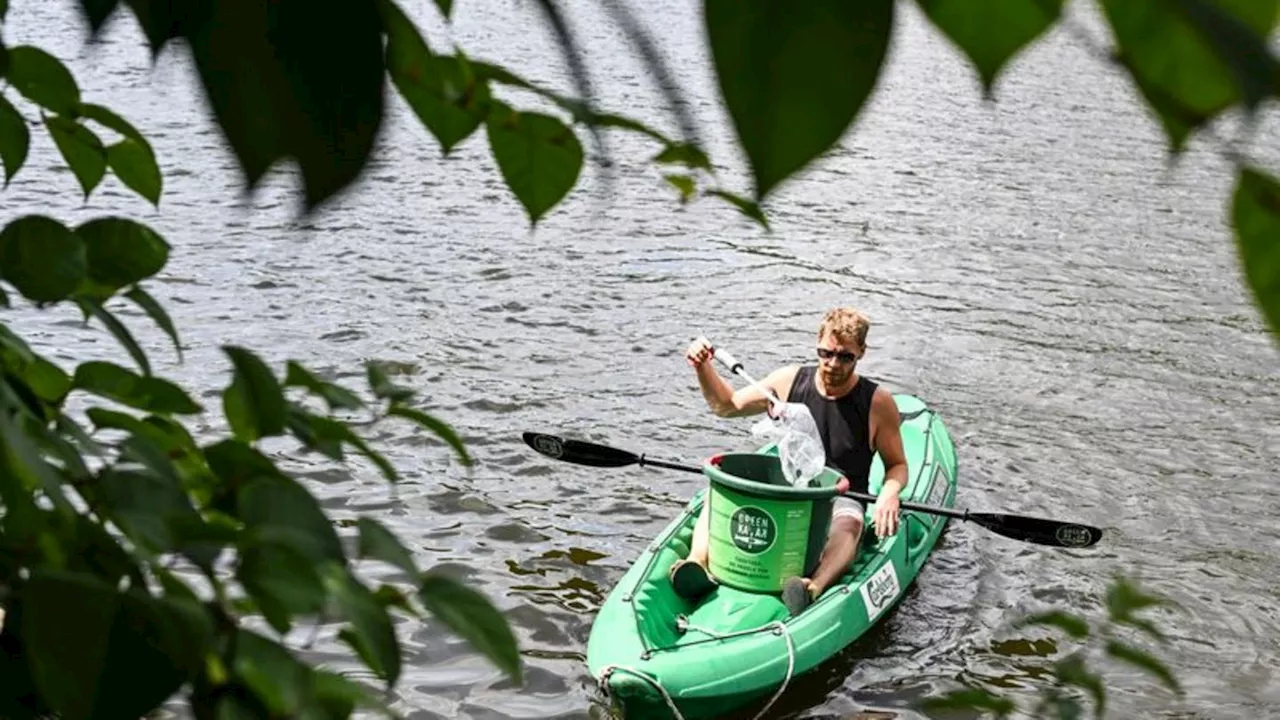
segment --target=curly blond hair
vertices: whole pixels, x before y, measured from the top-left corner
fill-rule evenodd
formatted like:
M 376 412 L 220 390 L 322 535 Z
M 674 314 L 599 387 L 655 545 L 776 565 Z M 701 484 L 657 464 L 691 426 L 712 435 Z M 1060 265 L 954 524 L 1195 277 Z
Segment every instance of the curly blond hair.
M 851 343 L 858 347 L 860 351 L 865 351 L 866 336 L 870 327 L 870 320 L 865 314 L 851 307 L 846 307 L 831 308 L 824 316 L 818 330 L 818 336 L 820 340 L 825 333 L 830 332 L 840 343 Z

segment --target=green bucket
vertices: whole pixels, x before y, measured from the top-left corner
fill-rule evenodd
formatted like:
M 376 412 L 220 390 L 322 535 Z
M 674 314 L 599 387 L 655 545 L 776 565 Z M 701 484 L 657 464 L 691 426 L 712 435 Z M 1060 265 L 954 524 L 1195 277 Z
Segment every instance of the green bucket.
M 835 484 L 842 475 L 828 467 L 805 488 L 792 487 L 787 481 L 778 456 L 758 453 L 728 453 L 711 458 L 702 468 L 711 481 L 707 499 L 710 504 L 710 572 L 721 583 L 741 590 L 759 592 L 780 592 L 786 579 L 792 576 L 809 576 L 816 567 L 825 544 L 831 518 Z

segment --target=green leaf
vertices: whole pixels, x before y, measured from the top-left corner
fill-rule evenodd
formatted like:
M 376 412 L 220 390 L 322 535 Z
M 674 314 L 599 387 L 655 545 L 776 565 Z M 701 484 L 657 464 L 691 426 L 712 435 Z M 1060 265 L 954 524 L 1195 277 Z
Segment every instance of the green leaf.
M 441 574 L 430 572 L 425 576 L 419 590 L 419 595 L 426 609 L 512 678 L 517 684 L 522 681 L 522 667 L 516 639 L 506 619 L 485 596 Z
M 414 24 L 395 3 L 388 1 L 380 4 L 387 33 L 386 64 L 388 73 L 394 85 L 426 128 L 440 143 L 446 157 L 455 146 L 473 133 L 488 113 L 491 96 L 487 83 L 473 73 L 459 57 L 434 56 Z
M 126 4 L 132 9 L 147 38 L 152 51 L 153 61 L 160 52 L 167 40 L 181 35 L 186 29 L 182 20 L 186 20 L 187 14 L 176 15 L 189 6 L 174 3 L 170 0 L 125 0 Z
M 73 377 L 74 387 L 115 401 L 137 409 L 163 414 L 197 414 L 203 409 L 189 397 L 181 388 L 166 380 L 152 376 L 143 377 L 112 363 L 100 361 L 89 361 L 78 366 Z
M 107 147 L 106 152 L 107 161 L 114 174 L 128 187 L 149 201 L 157 207 L 162 189 L 162 177 L 155 157 L 147 147 L 134 140 L 126 138 Z
M 997 75 L 1010 59 L 1046 31 L 1060 16 L 1063 0 L 984 0 L 976 3 L 963 0 L 917 0 L 931 21 L 949 37 L 971 60 L 979 73 L 985 92 L 989 95 Z
M 331 568 L 325 579 L 326 585 L 333 596 L 341 615 L 351 624 L 339 632 L 339 637 L 354 649 L 371 671 L 386 681 L 388 687 L 394 685 L 401 672 L 401 661 L 399 643 L 387 612 L 370 590 L 354 578 L 343 568 Z
M 86 250 L 83 241 L 69 229 L 54 219 L 39 215 L 27 215 L 13 220 L 0 233 L 0 277 L 12 284 L 22 295 L 35 302 L 55 302 L 69 297 L 83 281 L 87 271 Z
M 1249 0 L 1200 0 L 1201 13 L 1230 13 L 1252 31 L 1225 59 L 1216 48 L 1221 39 L 1210 42 L 1208 35 L 1213 30 L 1203 27 L 1186 9 L 1192 4 L 1181 0 L 1102 0 L 1102 7 L 1119 47 L 1119 59 L 1127 67 L 1144 98 L 1156 112 L 1175 153 L 1182 150 L 1189 133 L 1244 97 L 1236 73 L 1255 66 L 1249 59 L 1267 51 L 1261 38 L 1269 34 L 1276 20 L 1276 2 Z M 1255 79 L 1275 87 L 1275 74 L 1268 78 Z
M 273 717 L 297 717 L 299 709 L 307 702 L 312 691 L 312 672 L 309 666 L 296 659 L 289 650 L 278 643 L 242 628 L 236 632 L 233 670 L 258 697 L 271 712 Z
M 344 460 L 343 442 L 351 433 L 350 429 L 342 422 L 310 413 L 300 406 L 291 406 L 287 412 L 286 427 L 306 448 L 318 451 L 335 460 Z
M 125 325 L 108 310 L 97 299 L 78 298 L 77 303 L 87 314 L 99 319 L 123 346 L 138 365 L 143 374 L 149 376 L 151 372 L 149 361 L 145 353 Z
M 363 686 L 348 679 L 344 676 L 318 670 L 314 674 L 314 699 L 328 718 L 344 718 L 351 717 L 357 705 L 381 710 L 383 714 L 389 717 L 393 715 L 386 705 L 372 696 Z
M 545 114 L 515 112 L 504 106 L 490 114 L 487 125 L 488 136 L 493 154 L 506 183 L 526 210 L 534 224 L 567 195 L 577 181 L 583 162 L 583 150 L 577 136 L 558 119 Z
M 338 408 L 355 410 L 365 407 L 363 401 L 353 393 L 342 387 L 319 379 L 297 362 L 288 361 L 285 382 L 285 387 L 302 387 L 324 399 L 331 411 Z
M 72 385 L 70 376 L 57 365 L 42 356 L 33 354 L 31 360 L 14 369 L 14 374 L 26 384 L 38 398 L 52 405 L 60 405 L 65 396 L 70 390 Z
M 126 138 L 134 140 L 146 147 L 149 153 L 152 149 L 142 134 L 129 122 L 105 106 L 89 103 L 82 103 L 79 108 L 79 113 L 82 118 L 94 121 Z
M 176 549 L 178 544 L 173 528 L 177 522 L 195 522 L 199 519 L 187 496 L 178 485 L 171 465 L 167 470 L 154 472 L 123 470 L 114 467 L 100 475 L 98 485 L 102 502 L 109 517 L 132 541 L 157 553 L 164 553 Z M 131 447 L 137 449 L 153 445 L 135 435 Z M 149 462 L 160 464 L 153 453 Z
M 413 398 L 414 392 L 410 389 L 392 383 L 381 363 L 371 361 L 366 364 L 366 372 L 371 391 L 380 399 L 388 399 L 394 402 L 402 402 Z
M 36 569 L 21 593 L 21 625 L 19 629 L 40 694 L 64 718 L 143 717 L 178 690 L 195 668 L 196 660 L 211 648 L 212 631 L 205 613 L 191 609 L 189 602 L 152 599 L 135 589 L 123 594 L 90 575 Z
M 9 67 L 6 79 L 14 88 L 31 101 L 55 113 L 74 116 L 80 101 L 80 93 L 74 78 L 61 61 L 43 50 L 32 46 L 23 45 L 9 49 Z
M 240 548 L 240 559 L 236 569 L 236 577 L 255 601 L 267 621 L 277 632 L 284 634 L 291 628 L 291 617 L 318 613 L 324 608 L 326 593 L 315 560 L 306 549 L 308 543 L 299 540 L 295 531 L 268 526 L 246 535 L 246 541 Z
M 436 5 L 446 20 L 449 20 L 451 15 L 452 0 L 435 0 Z
M 1161 661 L 1138 649 L 1119 641 L 1111 640 L 1106 643 L 1105 650 L 1108 655 L 1115 659 L 1131 665 L 1151 675 L 1157 679 L 1175 694 L 1181 696 L 1182 692 L 1180 684 L 1167 667 Z
M 182 361 L 183 354 L 177 331 L 170 317 L 161 305 L 148 293 L 140 286 L 134 285 L 124 296 L 139 306 L 170 338 L 174 345 L 180 362 Z
M 335 530 L 314 497 L 295 480 L 282 476 L 259 476 L 251 482 L 242 484 L 237 493 L 237 509 L 239 517 L 249 530 L 269 530 L 274 533 L 289 532 L 294 541 L 294 547 L 314 562 L 329 561 L 341 564 L 347 561 Z
M 732 205 L 743 215 L 759 224 L 767 230 L 770 228 L 767 219 L 758 203 L 752 201 L 733 193 L 717 189 L 710 189 L 705 192 L 706 195 L 719 198 L 726 201 Z
M 1150 607 L 1162 605 L 1161 599 L 1155 596 L 1144 593 L 1135 585 L 1123 578 L 1118 578 L 1109 586 L 1106 600 L 1109 614 L 1112 620 L 1118 621 L 1132 617 L 1134 613 Z
M 1245 278 L 1263 315 L 1271 327 L 1273 334 L 1280 340 L 1280 181 L 1256 169 L 1245 168 L 1240 171 L 1234 191 L 1232 206 L 1232 224 L 1235 231 L 1236 245 Z
M 0 289 L 0 307 L 7 308 L 11 308 L 11 303 L 7 293 L 1 286 Z
M 1271 94 L 1280 92 L 1280 67 L 1268 48 L 1267 36 L 1275 24 L 1278 4 L 1275 0 L 1174 0 L 1192 25 L 1197 28 L 1207 44 L 1226 66 L 1235 82 L 1245 107 L 1252 112 Z
M 4 500 L 5 512 L 5 531 L 19 537 L 36 531 L 37 511 L 33 501 L 31 491 L 38 488 L 43 489 L 63 507 L 67 504 L 60 491 L 61 480 L 55 470 L 42 458 L 38 449 L 27 434 L 18 428 L 7 412 L 1 412 L 0 417 L 0 468 L 5 468 L 6 472 L 0 472 L 0 500 Z
M 223 347 L 224 352 L 230 357 L 235 367 L 234 379 L 224 395 L 224 403 L 228 396 L 237 396 L 243 410 L 243 419 L 248 424 L 237 431 L 237 435 L 250 442 L 259 438 L 282 434 L 285 426 L 285 401 L 281 386 L 271 370 L 258 356 L 243 348 L 228 345 Z
M 30 136 L 26 121 L 17 109 L 0 93 L 0 159 L 3 163 L 5 171 L 5 187 L 24 164 L 29 150 Z
M 654 162 L 662 164 L 680 164 L 692 169 L 702 169 L 710 171 L 711 167 L 710 161 L 704 152 L 695 146 L 683 143 L 675 143 L 669 145 L 653 158 Z
M 411 554 L 393 533 L 372 517 L 362 516 L 357 521 L 359 532 L 359 549 L 360 557 L 380 560 L 401 569 L 417 583 L 419 576 L 419 571 Z
M 207 5 L 207 12 L 186 14 L 184 30 L 211 107 L 253 188 L 273 163 L 288 156 L 296 159 L 300 167 L 307 210 L 311 209 L 349 185 L 364 168 L 382 122 L 384 80 L 382 26 L 376 2 L 329 3 L 321 13 L 311 0 L 225 0 Z
M 811 0 L 801 3 L 787 3 L 776 0 L 706 0 L 704 16 L 720 89 L 755 178 L 755 200 L 763 199 L 773 188 L 833 146 L 842 136 L 874 89 L 890 39 L 894 13 L 894 0 Z
M 1027 617 L 1017 623 L 1016 627 L 1039 626 L 1055 627 L 1067 633 L 1070 637 L 1078 639 L 1088 637 L 1090 630 L 1087 621 L 1074 615 L 1059 611 L 1050 611 Z
M 1093 699 L 1095 706 L 1095 717 L 1100 719 L 1104 716 L 1106 704 L 1106 692 L 1104 684 L 1100 676 L 1088 670 L 1082 659 L 1079 655 L 1071 655 L 1054 664 L 1054 675 L 1065 684 L 1081 688 L 1088 692 Z
M 97 186 L 105 175 L 107 164 L 106 151 L 101 141 L 92 131 L 75 121 L 61 116 L 45 117 L 45 124 L 56 145 L 81 186 L 86 199 Z
M 102 217 L 83 223 L 75 229 L 75 233 L 84 240 L 88 261 L 88 277 L 104 291 L 110 293 L 154 276 L 166 265 L 171 246 L 158 234 L 145 225 L 123 217 Z
M 388 415 L 406 418 L 433 432 L 453 448 L 464 466 L 471 466 L 473 462 L 467 451 L 463 442 L 449 425 L 423 412 L 397 404 L 393 404 L 388 411 Z
M 991 712 L 1002 718 L 1016 710 L 1016 705 L 1008 699 L 994 694 L 984 689 L 971 688 L 952 692 L 936 697 L 927 698 L 919 704 L 921 709 L 927 712 L 941 712 L 949 710 L 983 710 Z
M 117 0 L 81 0 L 80 3 L 86 19 L 89 23 L 92 33 L 96 35 L 114 10 L 117 4 Z
M 691 176 L 685 175 L 663 175 L 666 181 L 680 192 L 680 201 L 682 205 L 685 204 L 692 198 L 696 191 L 695 181 Z

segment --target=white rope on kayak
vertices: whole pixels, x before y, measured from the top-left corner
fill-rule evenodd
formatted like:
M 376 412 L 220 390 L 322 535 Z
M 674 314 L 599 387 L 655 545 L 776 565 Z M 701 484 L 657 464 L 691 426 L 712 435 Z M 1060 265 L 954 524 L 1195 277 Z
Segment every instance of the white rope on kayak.
M 777 621 L 756 628 L 721 634 L 689 623 L 682 616 L 677 623 L 679 628 L 696 631 L 714 638 L 720 640 L 751 634 L 770 629 L 784 638 L 787 648 L 788 666 L 784 680 L 765 706 L 754 716 L 753 720 L 761 720 L 787 688 L 793 676 L 795 664 L 795 652 L 793 640 L 784 622 Z M 609 665 L 602 669 L 598 683 L 608 694 L 608 678 L 614 671 L 622 671 L 645 680 L 658 690 L 676 720 L 685 720 L 670 695 L 657 679 L 641 671 L 621 665 Z

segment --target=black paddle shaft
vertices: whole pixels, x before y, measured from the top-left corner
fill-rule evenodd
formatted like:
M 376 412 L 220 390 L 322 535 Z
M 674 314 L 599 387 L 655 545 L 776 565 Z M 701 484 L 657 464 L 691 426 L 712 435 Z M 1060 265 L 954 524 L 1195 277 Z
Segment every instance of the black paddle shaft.
M 976 513 L 964 510 L 900 501 L 900 508 L 974 522 L 1000 535 L 1018 540 L 1057 547 L 1080 548 L 1092 546 L 1102 538 L 1102 530 L 1096 527 L 1028 516 L 994 513 Z M 595 467 L 622 467 L 632 465 L 648 466 L 693 473 L 702 473 L 701 469 L 695 466 L 656 460 L 621 449 L 580 440 L 567 439 L 543 433 L 524 432 L 522 437 L 529 446 L 543 455 L 568 462 Z M 875 495 L 851 491 L 843 494 L 866 503 L 874 503 L 878 499 Z

